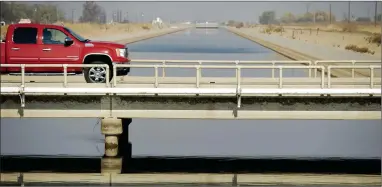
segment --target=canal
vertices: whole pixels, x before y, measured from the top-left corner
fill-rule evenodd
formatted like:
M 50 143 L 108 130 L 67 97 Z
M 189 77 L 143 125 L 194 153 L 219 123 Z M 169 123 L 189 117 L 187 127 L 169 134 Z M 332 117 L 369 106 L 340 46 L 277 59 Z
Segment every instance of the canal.
M 381 121 L 309 120 L 200 120 L 133 119 L 130 129 L 130 136 L 133 157 L 183 157 L 187 156 L 202 157 L 229 157 L 262 158 L 283 158 L 290 159 L 313 158 L 326 159 L 337 157 L 344 159 L 379 159 L 382 151 Z M 21 155 L 101 157 L 104 151 L 103 137 L 100 132 L 99 119 L 5 119 L 1 118 L 1 155 Z M 129 49 L 132 59 L 152 59 L 235 60 L 288 60 L 268 49 L 221 29 L 193 29 L 135 43 L 129 45 Z M 224 70 L 209 70 L 203 72 L 201 76 L 234 76 L 234 71 Z M 166 72 L 166 76 L 194 76 L 194 72 L 190 70 L 173 69 Z M 243 72 L 243 76 L 255 76 L 270 77 L 270 71 L 253 71 Z M 291 70 L 286 72 L 284 76 L 306 76 L 307 72 L 300 70 Z M 153 75 L 152 70 L 132 69 L 131 75 Z

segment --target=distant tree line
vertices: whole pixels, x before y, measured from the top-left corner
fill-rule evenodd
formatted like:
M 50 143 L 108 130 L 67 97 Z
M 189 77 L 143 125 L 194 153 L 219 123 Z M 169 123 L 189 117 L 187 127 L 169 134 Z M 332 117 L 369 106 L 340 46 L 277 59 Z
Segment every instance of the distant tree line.
M 38 4 L 30 5 L 21 3 L 9 2 L 0 1 L 1 12 L 0 13 L 0 21 L 3 21 L 7 23 L 17 23 L 21 19 L 29 19 L 35 23 L 54 23 L 58 21 L 69 21 L 65 19 L 65 13 L 61 10 L 55 5 L 47 4 Z M 107 18 L 104 9 L 94 2 L 88 1 L 83 4 L 83 8 L 82 15 L 78 21 L 82 22 L 106 23 Z M 72 18 L 68 19 L 72 21 Z
M 228 26 L 239 28 L 243 27 L 244 25 L 244 23 L 239 21 L 230 20 L 225 24 Z
M 335 16 L 323 11 L 318 11 L 314 13 L 310 13 L 310 12 L 300 15 L 293 15 L 295 14 L 289 12 L 284 14 L 280 19 L 276 19 L 276 15 L 275 11 L 266 11 L 262 13 L 262 14 L 259 18 L 259 23 L 261 24 L 265 24 L 286 23 L 293 23 L 314 22 L 327 22 L 331 21 L 333 22 L 337 21 Z
M 305 13 L 301 15 L 296 15 L 292 13 L 289 12 L 284 14 L 280 19 L 276 19 L 276 15 L 275 11 L 264 11 L 260 17 L 259 15 L 259 23 L 262 24 L 267 24 L 288 23 L 294 23 L 315 22 L 334 22 L 336 21 L 336 17 L 328 12 L 322 11 L 317 11 L 313 13 L 309 12 Z M 358 21 L 369 22 L 373 20 L 369 18 L 360 17 L 355 19 L 355 21 Z M 377 21 L 381 21 L 381 15 L 380 13 L 377 17 Z
M 6 2 L 2 1 L 0 3 L 1 10 L 0 17 L 1 21 L 5 21 L 7 23 L 17 22 L 21 19 L 31 19 L 31 21 L 39 23 L 51 23 L 56 22 L 59 20 L 63 20 L 64 18 L 64 13 L 58 9 L 58 7 L 53 5 L 45 4 L 41 4 L 29 5 L 21 3 L 10 2 Z

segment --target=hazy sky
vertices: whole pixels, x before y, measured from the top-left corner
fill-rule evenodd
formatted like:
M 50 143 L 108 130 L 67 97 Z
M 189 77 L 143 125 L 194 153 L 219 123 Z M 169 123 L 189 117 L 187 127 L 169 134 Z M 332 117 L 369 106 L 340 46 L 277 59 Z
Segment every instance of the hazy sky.
M 142 12 L 144 13 L 144 18 L 139 18 L 147 21 L 158 16 L 165 20 L 188 20 L 192 21 L 195 20 L 226 21 L 230 19 L 245 21 L 258 21 L 258 17 L 263 11 L 272 10 L 276 11 L 278 17 L 287 12 L 291 12 L 297 14 L 301 14 L 307 12 L 307 5 L 310 4 L 309 11 L 322 10 L 329 11 L 329 4 L 332 4 L 332 12 L 338 19 L 342 19 L 345 13 L 347 16 L 348 6 L 348 2 L 335 2 L 331 1 L 327 2 L 259 2 L 175 2 L 124 2 L 102 1 L 97 1 L 107 12 L 109 21 L 111 18 L 112 12 L 118 9 L 125 13 L 128 12 L 129 19 L 134 21 L 137 20 L 137 16 Z M 351 13 L 356 17 L 362 17 L 369 16 L 373 18 L 375 10 L 375 2 L 359 1 L 361 2 L 351 2 Z M 67 17 L 71 18 L 72 9 L 75 9 L 75 20 L 82 14 L 82 4 L 85 2 L 50 2 L 55 4 L 59 4 L 61 9 L 66 12 Z M 381 12 L 382 3 L 378 2 L 378 11 Z

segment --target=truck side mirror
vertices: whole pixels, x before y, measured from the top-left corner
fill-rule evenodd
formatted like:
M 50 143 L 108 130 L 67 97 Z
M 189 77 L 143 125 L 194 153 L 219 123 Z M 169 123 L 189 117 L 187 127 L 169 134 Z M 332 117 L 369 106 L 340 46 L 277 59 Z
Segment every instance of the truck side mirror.
M 64 42 L 65 46 L 69 46 L 73 44 L 73 41 L 70 37 L 66 37 L 65 40 L 65 44 Z

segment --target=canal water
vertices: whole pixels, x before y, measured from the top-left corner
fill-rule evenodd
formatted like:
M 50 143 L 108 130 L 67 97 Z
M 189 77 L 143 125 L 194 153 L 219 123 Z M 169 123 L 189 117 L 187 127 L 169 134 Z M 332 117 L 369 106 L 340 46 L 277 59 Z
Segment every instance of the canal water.
M 133 157 L 221 157 L 254 159 L 265 158 L 299 159 L 303 158 L 330 159 L 334 157 L 344 159 L 379 159 L 382 151 L 382 127 L 379 120 L 355 120 L 351 121 L 341 120 L 194 120 L 168 119 L 133 119 L 130 129 L 130 137 Z M 104 151 L 103 137 L 100 132 L 99 119 L 7 119 L 1 118 L 1 155 L 33 155 L 48 156 L 91 157 L 98 158 L 102 156 Z M 287 59 L 266 48 L 221 29 L 193 29 L 135 43 L 129 45 L 130 54 L 132 59 L 159 59 L 228 60 L 287 60 Z M 222 70 L 203 71 L 202 76 L 234 76 L 234 71 Z M 166 76 L 192 76 L 196 73 L 190 70 L 173 69 L 166 72 Z M 270 77 L 270 71 L 253 71 L 246 71 L 243 76 L 264 77 Z M 291 70 L 284 73 L 284 76 L 306 76 L 307 72 L 300 70 Z M 152 70 L 132 69 L 131 75 L 153 75 Z M 88 162 L 88 168 L 92 161 L 79 161 L 79 164 Z

